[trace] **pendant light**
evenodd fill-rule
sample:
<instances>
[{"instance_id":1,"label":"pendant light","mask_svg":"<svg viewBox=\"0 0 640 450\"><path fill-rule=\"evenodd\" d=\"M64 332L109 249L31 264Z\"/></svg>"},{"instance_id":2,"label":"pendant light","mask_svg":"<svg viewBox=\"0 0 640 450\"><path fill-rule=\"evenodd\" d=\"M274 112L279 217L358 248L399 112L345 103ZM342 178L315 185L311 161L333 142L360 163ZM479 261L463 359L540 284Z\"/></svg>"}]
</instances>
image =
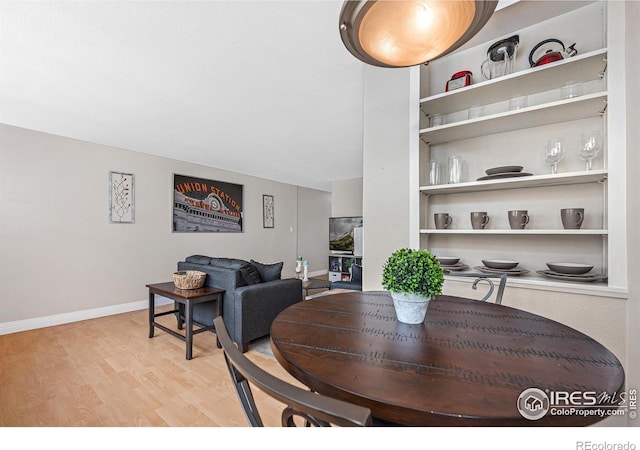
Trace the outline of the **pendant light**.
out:
<instances>
[{"instance_id":1,"label":"pendant light","mask_svg":"<svg viewBox=\"0 0 640 450\"><path fill-rule=\"evenodd\" d=\"M368 64L383 67L407 67L426 63L457 49L473 37L489 20L497 5L498 1L468 0L385 0L351 1L344 1L340 15L339 26L341 38L345 46L355 57Z\"/></svg>"}]
</instances>

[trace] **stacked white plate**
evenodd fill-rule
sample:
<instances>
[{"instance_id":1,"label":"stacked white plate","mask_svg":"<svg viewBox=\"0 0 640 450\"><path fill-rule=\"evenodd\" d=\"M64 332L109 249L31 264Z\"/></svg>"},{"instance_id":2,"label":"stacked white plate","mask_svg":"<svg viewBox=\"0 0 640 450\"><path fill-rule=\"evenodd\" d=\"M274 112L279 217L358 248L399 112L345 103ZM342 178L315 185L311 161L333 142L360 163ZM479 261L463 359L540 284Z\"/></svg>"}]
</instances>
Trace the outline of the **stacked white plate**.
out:
<instances>
[{"instance_id":1,"label":"stacked white plate","mask_svg":"<svg viewBox=\"0 0 640 450\"><path fill-rule=\"evenodd\" d=\"M469 266L465 264L460 262L460 258L453 256L437 256L436 258L440 263L441 267L445 270L452 271L460 271L468 268Z\"/></svg>"},{"instance_id":2,"label":"stacked white plate","mask_svg":"<svg viewBox=\"0 0 640 450\"><path fill-rule=\"evenodd\" d=\"M551 263L546 263L549 269L547 270L539 270L535 272L549 278L558 279L568 281L581 281L588 282L602 280L606 280L607 276L599 274L589 273L593 269L593 265L581 263L565 262L549 262Z\"/></svg>"},{"instance_id":3,"label":"stacked white plate","mask_svg":"<svg viewBox=\"0 0 640 450\"><path fill-rule=\"evenodd\" d=\"M525 274L530 272L528 270L517 267L519 263L518 261L497 259L483 259L482 261L484 265L482 266L476 266L475 269L480 271L484 273L497 274L520 275Z\"/></svg>"},{"instance_id":4,"label":"stacked white plate","mask_svg":"<svg viewBox=\"0 0 640 450\"><path fill-rule=\"evenodd\" d=\"M548 266L549 270L557 274L570 275L585 275L593 269L593 265L578 263L550 262L545 264Z\"/></svg>"},{"instance_id":5,"label":"stacked white plate","mask_svg":"<svg viewBox=\"0 0 640 450\"><path fill-rule=\"evenodd\" d=\"M455 271L461 271L467 269L469 266L465 264L461 263L456 263L458 264L450 265L442 265L441 263L441 267L446 270Z\"/></svg>"},{"instance_id":6,"label":"stacked white plate","mask_svg":"<svg viewBox=\"0 0 640 450\"><path fill-rule=\"evenodd\" d=\"M485 171L487 175L479 178L476 180L479 181L490 180L503 178L516 177L531 176L531 173L526 173L522 172L523 168L522 166L499 166L501 167L490 168Z\"/></svg>"}]
</instances>

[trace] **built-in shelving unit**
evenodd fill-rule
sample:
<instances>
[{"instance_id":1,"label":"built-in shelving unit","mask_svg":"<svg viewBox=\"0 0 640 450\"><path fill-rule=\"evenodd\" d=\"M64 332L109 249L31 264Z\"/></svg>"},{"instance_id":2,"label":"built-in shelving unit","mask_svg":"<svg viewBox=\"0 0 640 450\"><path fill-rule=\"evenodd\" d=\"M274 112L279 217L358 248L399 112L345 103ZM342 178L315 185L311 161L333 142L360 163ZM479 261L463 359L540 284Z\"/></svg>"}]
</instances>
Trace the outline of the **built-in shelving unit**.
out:
<instances>
[{"instance_id":1,"label":"built-in shelving unit","mask_svg":"<svg viewBox=\"0 0 640 450\"><path fill-rule=\"evenodd\" d=\"M328 277L330 282L343 281L350 281L351 277L351 266L355 264L362 265L362 258L351 255L342 255L334 254L329 256L329 270Z\"/></svg>"},{"instance_id":2,"label":"built-in shelving unit","mask_svg":"<svg viewBox=\"0 0 640 450\"><path fill-rule=\"evenodd\" d=\"M508 75L480 82L449 92L438 92L420 99L421 118L420 137L420 238L421 246L439 254L461 256L461 261L472 267L481 265L480 257L518 259L531 273L521 277L510 277L510 285L528 288L556 290L597 295L623 296L626 288L618 283L557 281L537 275L535 271L545 268L544 261L573 259L594 264L596 272L607 274L611 268L626 271L626 263L610 256L610 247L624 245L624 236L610 235L611 203L615 203L614 215L617 221L624 206L617 201L613 191L621 189L618 184L611 185L609 166L617 158L624 157L624 149L609 149L608 138L616 126L607 121L610 96L608 89L608 57L605 4L581 5L550 23L534 24L522 34L532 36L539 25L543 30L571 27L571 39L579 40L586 29L575 26L575 21L587 17L601 24L601 48L583 49L578 55L538 67L522 69ZM485 168L521 164L531 176L427 185L429 160L445 162L450 155L461 155L477 166L471 167L472 179L482 178ZM425 92L433 92L441 88L443 76L461 69L460 64L469 64L471 55L480 54L504 35L465 50L464 58L452 54L422 70L422 76L427 78ZM577 135L592 129L600 129L605 140L598 165L586 171L576 154ZM542 163L540 146L550 138L567 135L569 142L564 168L553 175ZM563 229L558 218L560 208L579 207L587 203L591 221L580 229ZM505 212L511 209L527 209L527 205L534 209L539 220L523 229L508 229ZM484 211L492 207L496 223L484 230L472 229L468 219L470 211ZM453 229L435 229L433 212L453 211L459 220ZM590 88L577 97L561 99L561 87L571 83L582 83ZM515 110L508 110L509 98L528 95L528 106ZM467 119L466 110L477 105L488 105L480 118ZM447 124L429 127L429 117L435 113L447 115ZM429 84L429 77L439 80L436 84ZM590 39L591 46L597 45L597 39ZM479 67L481 59L472 65Z\"/></svg>"}]
</instances>

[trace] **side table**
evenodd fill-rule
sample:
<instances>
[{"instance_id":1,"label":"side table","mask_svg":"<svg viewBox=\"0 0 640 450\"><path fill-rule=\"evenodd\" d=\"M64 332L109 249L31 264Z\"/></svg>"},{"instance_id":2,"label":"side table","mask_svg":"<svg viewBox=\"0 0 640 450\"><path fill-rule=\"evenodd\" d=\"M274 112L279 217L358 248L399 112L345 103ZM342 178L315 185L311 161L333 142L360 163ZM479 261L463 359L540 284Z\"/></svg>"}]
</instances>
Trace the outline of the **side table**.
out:
<instances>
[{"instance_id":1,"label":"side table","mask_svg":"<svg viewBox=\"0 0 640 450\"><path fill-rule=\"evenodd\" d=\"M214 325L207 326L193 321L193 305L200 303L211 301L216 301L216 316L222 315L222 297L225 291L221 289L206 286L198 289L186 290L176 288L173 282L166 282L162 283L145 285L149 290L149 338L154 338L154 326L186 342L186 360L192 360L192 351L193 335L206 331L215 331ZM178 322L178 329L182 329L182 324L183 316L186 328L185 336L155 321L156 317L164 316L169 314L177 314ZM157 294L170 299L179 304L178 309L155 314L155 295ZM193 328L194 324L200 326L195 331ZM217 339L217 347L221 348L219 341Z\"/></svg>"}]
</instances>

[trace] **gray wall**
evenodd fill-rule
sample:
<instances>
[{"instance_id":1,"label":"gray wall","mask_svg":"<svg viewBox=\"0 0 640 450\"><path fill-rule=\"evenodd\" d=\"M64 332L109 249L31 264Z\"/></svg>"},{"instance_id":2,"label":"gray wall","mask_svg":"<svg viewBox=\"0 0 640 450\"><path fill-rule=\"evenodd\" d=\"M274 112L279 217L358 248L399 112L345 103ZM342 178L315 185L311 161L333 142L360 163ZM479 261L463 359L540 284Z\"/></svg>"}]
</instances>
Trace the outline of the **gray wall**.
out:
<instances>
[{"instance_id":1,"label":"gray wall","mask_svg":"<svg viewBox=\"0 0 640 450\"><path fill-rule=\"evenodd\" d=\"M340 180L332 182L331 207L331 217L363 216L363 178L357 178L356 179Z\"/></svg>"},{"instance_id":2,"label":"gray wall","mask_svg":"<svg viewBox=\"0 0 640 450\"><path fill-rule=\"evenodd\" d=\"M309 262L309 266L308 270L311 277L328 273L328 259L329 245L328 241L329 231L329 217L331 213L331 193L299 187L298 190L298 209L299 213L298 234L298 250L297 254Z\"/></svg>"},{"instance_id":3,"label":"gray wall","mask_svg":"<svg viewBox=\"0 0 640 450\"><path fill-rule=\"evenodd\" d=\"M264 262L284 261L283 276L294 276L296 252L303 250L311 261L325 264L327 233L325 228L330 210L330 193L285 184L216 169L70 139L0 124L0 298L5 305L0 310L0 333L59 323L144 307L147 296L145 284L171 280L177 262L192 254L254 259ZM244 185L244 233L172 233L172 177L175 173L235 183ZM110 224L108 218L108 171L132 172L135 176L135 224ZM275 202L275 228L265 229L262 223L262 194L273 194ZM298 193L301 197L302 209L298 210Z\"/></svg>"}]
</instances>

